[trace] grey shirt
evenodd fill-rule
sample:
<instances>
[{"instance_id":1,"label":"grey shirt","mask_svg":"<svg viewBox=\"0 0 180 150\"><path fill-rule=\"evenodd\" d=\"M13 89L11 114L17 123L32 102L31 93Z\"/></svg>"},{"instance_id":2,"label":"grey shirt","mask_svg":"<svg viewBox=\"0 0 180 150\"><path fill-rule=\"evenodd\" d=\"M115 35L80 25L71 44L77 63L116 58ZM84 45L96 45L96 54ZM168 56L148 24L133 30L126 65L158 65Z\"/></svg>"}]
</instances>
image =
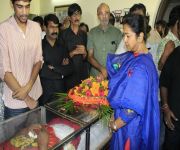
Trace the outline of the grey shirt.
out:
<instances>
[{"instance_id":1,"label":"grey shirt","mask_svg":"<svg viewBox=\"0 0 180 150\"><path fill-rule=\"evenodd\" d=\"M116 50L122 38L122 34L120 30L115 27L111 25L110 24L106 30L102 30L99 25L91 29L88 35L87 51L88 50L93 49L94 51L94 56L99 63L103 66L106 67L106 58L108 53L115 53ZM94 76L95 76L100 73L96 69L95 68L91 68L91 70L90 74Z\"/></svg>"}]
</instances>

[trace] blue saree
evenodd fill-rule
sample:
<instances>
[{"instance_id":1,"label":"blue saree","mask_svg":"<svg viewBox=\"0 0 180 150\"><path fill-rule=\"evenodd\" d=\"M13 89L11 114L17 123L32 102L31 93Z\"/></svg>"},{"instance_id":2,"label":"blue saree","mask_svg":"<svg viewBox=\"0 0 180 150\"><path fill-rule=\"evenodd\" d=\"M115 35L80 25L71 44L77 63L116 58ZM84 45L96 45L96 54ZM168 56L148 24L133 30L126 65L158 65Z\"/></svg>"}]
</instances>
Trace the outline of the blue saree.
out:
<instances>
[{"instance_id":1,"label":"blue saree","mask_svg":"<svg viewBox=\"0 0 180 150\"><path fill-rule=\"evenodd\" d=\"M159 150L159 115L158 92L158 77L156 69L154 64L152 58L151 54L142 54L136 55L131 52L127 52L119 55L109 54L107 58L107 67L109 82L109 89L108 100L111 106L114 110L114 119L121 118L127 124L116 132L114 132L112 136L111 147L112 150L124 150L127 142L130 143L130 150Z\"/></svg>"}]
</instances>

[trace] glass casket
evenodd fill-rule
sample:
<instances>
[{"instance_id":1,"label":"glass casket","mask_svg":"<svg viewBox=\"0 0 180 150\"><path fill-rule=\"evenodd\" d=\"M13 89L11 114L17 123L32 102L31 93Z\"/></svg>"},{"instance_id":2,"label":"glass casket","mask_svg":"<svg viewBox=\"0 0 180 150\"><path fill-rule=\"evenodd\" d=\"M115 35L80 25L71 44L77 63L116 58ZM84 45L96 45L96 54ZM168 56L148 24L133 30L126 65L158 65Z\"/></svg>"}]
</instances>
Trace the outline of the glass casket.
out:
<instances>
[{"instance_id":1,"label":"glass casket","mask_svg":"<svg viewBox=\"0 0 180 150\"><path fill-rule=\"evenodd\" d=\"M87 132L80 135L81 137L80 143L78 149L78 150L82 150L86 149L89 150L104 149L103 147L105 146L110 139L111 138L111 134L108 128L107 121L100 119L99 118L96 107L92 107L87 105L79 106L75 107L77 108L76 110L72 112L68 112L64 111L64 109L60 107L59 103L64 100L64 98L60 98L57 100L47 104L45 107L65 117L80 123L84 124L84 130ZM83 144L85 140L86 142L85 148L84 145L81 145L81 141Z\"/></svg>"},{"instance_id":2,"label":"glass casket","mask_svg":"<svg viewBox=\"0 0 180 150\"><path fill-rule=\"evenodd\" d=\"M26 142L30 139L26 140L27 136L29 139L30 135L28 130L28 135L21 135L23 129L24 130L31 126L39 124L44 125L49 133L49 141L52 137L53 136L50 137L51 133L50 134L49 131L51 132L51 129L53 129L56 139L56 142L50 147L47 148L52 149L56 149L73 150L78 149L79 145L84 146L84 148L86 144L86 140L82 141L81 139L82 135L85 135L84 129L86 125L82 123L73 119L71 119L60 114L54 111L44 107L40 107L20 115L9 119L4 121L5 122L0 122L0 149L7 150L34 150L38 149L37 146L35 139L33 144L32 140L28 146Z\"/></svg>"}]
</instances>

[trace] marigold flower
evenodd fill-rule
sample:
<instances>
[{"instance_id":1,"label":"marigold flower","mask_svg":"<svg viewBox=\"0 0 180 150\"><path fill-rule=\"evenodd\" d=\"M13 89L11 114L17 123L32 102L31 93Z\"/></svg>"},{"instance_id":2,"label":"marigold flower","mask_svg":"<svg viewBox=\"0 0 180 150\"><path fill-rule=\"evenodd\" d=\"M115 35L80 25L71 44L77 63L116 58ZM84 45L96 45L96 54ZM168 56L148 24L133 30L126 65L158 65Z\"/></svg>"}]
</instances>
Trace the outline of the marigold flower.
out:
<instances>
[{"instance_id":1,"label":"marigold flower","mask_svg":"<svg viewBox=\"0 0 180 150\"><path fill-rule=\"evenodd\" d=\"M103 80L101 83L104 88L107 88L108 86L108 81L107 80Z\"/></svg>"},{"instance_id":2,"label":"marigold flower","mask_svg":"<svg viewBox=\"0 0 180 150\"><path fill-rule=\"evenodd\" d=\"M91 76L87 79L83 80L81 84L80 85L75 87L69 92L69 96L77 102L85 103L90 104L101 104L108 105L107 99L104 97L107 97L108 93L108 81L106 80L99 80ZM96 98L93 98L94 97Z\"/></svg>"}]
</instances>

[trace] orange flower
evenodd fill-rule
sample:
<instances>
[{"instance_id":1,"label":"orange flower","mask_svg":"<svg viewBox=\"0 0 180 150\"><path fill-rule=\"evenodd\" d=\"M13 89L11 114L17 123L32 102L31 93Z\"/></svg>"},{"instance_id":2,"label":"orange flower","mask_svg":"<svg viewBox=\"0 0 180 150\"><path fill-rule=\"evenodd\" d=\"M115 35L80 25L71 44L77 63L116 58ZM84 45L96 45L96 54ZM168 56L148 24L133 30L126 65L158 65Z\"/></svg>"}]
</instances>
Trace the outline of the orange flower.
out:
<instances>
[{"instance_id":1,"label":"orange flower","mask_svg":"<svg viewBox=\"0 0 180 150\"><path fill-rule=\"evenodd\" d=\"M92 84L92 88L98 90L100 87L100 83L96 82L93 82Z\"/></svg>"},{"instance_id":2,"label":"orange flower","mask_svg":"<svg viewBox=\"0 0 180 150\"><path fill-rule=\"evenodd\" d=\"M108 81L107 80L103 80L101 83L104 88L107 88L108 86Z\"/></svg>"},{"instance_id":3,"label":"orange flower","mask_svg":"<svg viewBox=\"0 0 180 150\"><path fill-rule=\"evenodd\" d=\"M90 90L92 94L92 96L98 96L98 90L94 88L90 88Z\"/></svg>"},{"instance_id":4,"label":"orange flower","mask_svg":"<svg viewBox=\"0 0 180 150\"><path fill-rule=\"evenodd\" d=\"M87 103L88 104L103 104L108 105L108 102L106 98L108 94L108 81L106 80L99 80L95 78L91 77L88 78L82 81L82 83L78 86L77 86L72 89L71 88L71 92L69 92L69 97L73 99L74 101L78 102L82 102L83 104Z\"/></svg>"},{"instance_id":5,"label":"orange flower","mask_svg":"<svg viewBox=\"0 0 180 150\"><path fill-rule=\"evenodd\" d=\"M107 96L108 94L108 90L106 90L108 89L104 90L104 96Z\"/></svg>"}]
</instances>

